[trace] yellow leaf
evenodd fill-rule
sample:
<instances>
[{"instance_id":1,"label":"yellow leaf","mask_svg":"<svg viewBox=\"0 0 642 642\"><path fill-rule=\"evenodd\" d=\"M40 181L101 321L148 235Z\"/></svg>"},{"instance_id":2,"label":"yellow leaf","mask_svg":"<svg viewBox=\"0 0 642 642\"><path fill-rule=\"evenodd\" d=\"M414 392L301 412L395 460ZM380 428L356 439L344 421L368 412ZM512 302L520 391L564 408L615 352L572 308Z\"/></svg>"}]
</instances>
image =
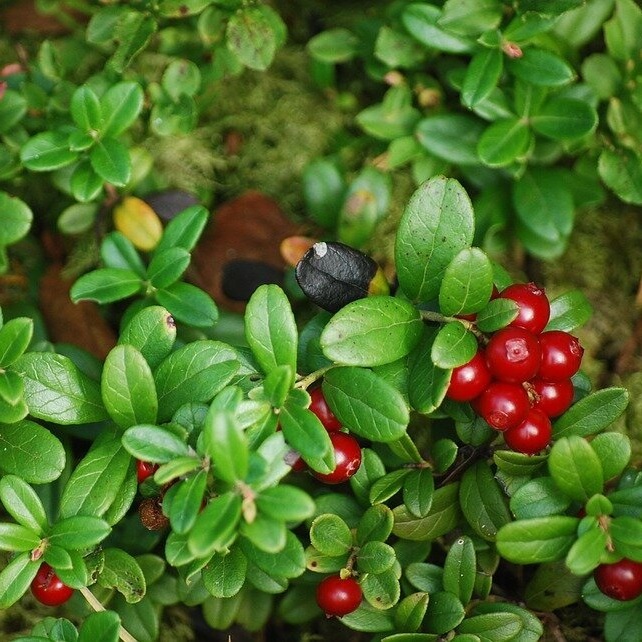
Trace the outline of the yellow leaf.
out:
<instances>
[{"instance_id":1,"label":"yellow leaf","mask_svg":"<svg viewBox=\"0 0 642 642\"><path fill-rule=\"evenodd\" d=\"M115 228L129 239L136 248L145 251L150 251L154 249L162 236L163 228L160 218L146 202L136 197L125 197L114 209L113 215Z\"/></svg>"}]
</instances>

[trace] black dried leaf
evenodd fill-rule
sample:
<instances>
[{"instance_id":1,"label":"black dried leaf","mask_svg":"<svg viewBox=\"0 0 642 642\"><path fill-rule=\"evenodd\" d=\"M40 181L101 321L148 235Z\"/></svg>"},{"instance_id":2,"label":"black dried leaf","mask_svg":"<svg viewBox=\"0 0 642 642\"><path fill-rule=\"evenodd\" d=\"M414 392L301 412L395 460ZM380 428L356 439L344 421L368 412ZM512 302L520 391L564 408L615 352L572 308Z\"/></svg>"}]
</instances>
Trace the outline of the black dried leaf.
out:
<instances>
[{"instance_id":1,"label":"black dried leaf","mask_svg":"<svg viewBox=\"0 0 642 642\"><path fill-rule=\"evenodd\" d=\"M309 299L320 307L331 312L336 312L348 303L375 293L387 293L388 289L387 284L377 263L369 256L347 245L337 242L318 242L311 247L296 265L295 274L300 287Z\"/></svg>"}]
</instances>

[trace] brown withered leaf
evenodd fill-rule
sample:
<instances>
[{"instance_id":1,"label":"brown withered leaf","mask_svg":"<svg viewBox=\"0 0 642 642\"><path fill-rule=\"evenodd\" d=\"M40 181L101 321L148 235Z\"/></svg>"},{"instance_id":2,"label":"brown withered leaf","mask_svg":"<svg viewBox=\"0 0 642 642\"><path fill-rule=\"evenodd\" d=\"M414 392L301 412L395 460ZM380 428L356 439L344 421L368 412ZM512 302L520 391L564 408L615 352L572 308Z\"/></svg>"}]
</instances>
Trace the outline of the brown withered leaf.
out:
<instances>
[{"instance_id":1,"label":"brown withered leaf","mask_svg":"<svg viewBox=\"0 0 642 642\"><path fill-rule=\"evenodd\" d=\"M54 16L43 13L38 10L35 0L22 0L12 2L0 8L0 23L7 34L15 35L29 32L49 36L59 36L70 32L70 28ZM79 12L63 7L60 9L80 21L86 21L86 17Z\"/></svg>"},{"instance_id":2,"label":"brown withered leaf","mask_svg":"<svg viewBox=\"0 0 642 642\"><path fill-rule=\"evenodd\" d=\"M209 293L220 306L231 311L243 312L246 302L230 298L226 293L223 283L224 273L242 274L244 268L250 269L253 262L256 266L255 279L248 279L249 287L253 287L262 275L276 283L275 275L283 273L286 263L280 252L280 244L282 240L297 233L297 227L285 214L275 200L257 191L249 191L221 205L215 213L193 253L190 280ZM244 291L248 289L239 286L235 290Z\"/></svg>"},{"instance_id":3,"label":"brown withered leaf","mask_svg":"<svg viewBox=\"0 0 642 642\"><path fill-rule=\"evenodd\" d=\"M96 304L86 301L75 304L71 301L69 294L72 281L63 278L61 274L62 264L54 263L49 266L40 281L39 288L40 308L52 341L72 344L86 350L99 359L104 359L108 353L116 344L116 336L113 330L101 315Z\"/></svg>"}]
</instances>

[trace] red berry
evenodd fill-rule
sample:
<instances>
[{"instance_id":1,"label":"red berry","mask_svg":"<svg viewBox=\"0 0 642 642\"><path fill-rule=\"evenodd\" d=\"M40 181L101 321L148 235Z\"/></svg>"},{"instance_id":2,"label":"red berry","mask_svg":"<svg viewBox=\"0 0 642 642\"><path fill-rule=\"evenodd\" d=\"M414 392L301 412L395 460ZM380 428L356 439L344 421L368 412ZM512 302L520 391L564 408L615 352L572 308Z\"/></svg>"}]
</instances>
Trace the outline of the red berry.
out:
<instances>
[{"instance_id":1,"label":"red berry","mask_svg":"<svg viewBox=\"0 0 642 642\"><path fill-rule=\"evenodd\" d=\"M636 598L642 594L642 564L625 558L618 562L611 564L602 564L597 567L594 572L594 579L600 591L604 594L613 599L621 601L628 601Z\"/></svg>"},{"instance_id":2,"label":"red berry","mask_svg":"<svg viewBox=\"0 0 642 642\"><path fill-rule=\"evenodd\" d=\"M540 366L541 353L538 338L530 332L521 328L513 327L506 327L493 334L486 348L486 357L488 366L491 373L497 380L513 383L521 383L532 379L538 371Z\"/></svg>"},{"instance_id":3,"label":"red berry","mask_svg":"<svg viewBox=\"0 0 642 642\"><path fill-rule=\"evenodd\" d=\"M503 298L513 300L518 306L518 315L509 325L513 327L519 327L527 330L534 334L538 334L542 332L547 324L550 317L550 304L544 290L533 283L523 283L510 285L499 294L499 298Z\"/></svg>"},{"instance_id":4,"label":"red berry","mask_svg":"<svg viewBox=\"0 0 642 642\"><path fill-rule=\"evenodd\" d=\"M482 393L491 382L491 375L487 365L484 352L480 349L468 363L453 369L449 385L446 396L455 401L464 402L472 400Z\"/></svg>"},{"instance_id":5,"label":"red berry","mask_svg":"<svg viewBox=\"0 0 642 642\"><path fill-rule=\"evenodd\" d=\"M541 361L538 378L550 381L558 381L572 377L579 370L584 351L577 338L564 331L553 330L540 334Z\"/></svg>"},{"instance_id":6,"label":"red berry","mask_svg":"<svg viewBox=\"0 0 642 642\"><path fill-rule=\"evenodd\" d=\"M343 579L337 575L327 577L318 584L316 592L316 600L318 605L325 613L327 617L335 616L340 617L348 614L356 610L359 606L362 600L362 591L360 586L354 578L350 577Z\"/></svg>"},{"instance_id":7,"label":"red berry","mask_svg":"<svg viewBox=\"0 0 642 642\"><path fill-rule=\"evenodd\" d=\"M558 381L546 381L538 378L531 381L530 385L536 397L532 407L538 408L544 412L549 418L557 417L564 413L572 404L574 396L574 388L570 379L566 379Z\"/></svg>"},{"instance_id":8,"label":"red berry","mask_svg":"<svg viewBox=\"0 0 642 642\"><path fill-rule=\"evenodd\" d=\"M341 431L342 425L330 409L326 401L321 388L317 387L309 391L311 402L309 408L320 420L328 432Z\"/></svg>"},{"instance_id":9,"label":"red berry","mask_svg":"<svg viewBox=\"0 0 642 642\"><path fill-rule=\"evenodd\" d=\"M138 460L137 463L137 478L139 485L156 472L160 465L149 462Z\"/></svg>"},{"instance_id":10,"label":"red berry","mask_svg":"<svg viewBox=\"0 0 642 642\"><path fill-rule=\"evenodd\" d=\"M57 606L62 604L69 600L74 593L74 589L64 584L58 577L55 572L49 564L42 563L35 577L31 583L31 592L38 601L48 606Z\"/></svg>"},{"instance_id":11,"label":"red berry","mask_svg":"<svg viewBox=\"0 0 642 642\"><path fill-rule=\"evenodd\" d=\"M535 408L531 408L527 415L526 419L516 427L512 428L504 433L504 438L506 443L511 450L524 454L533 455L541 451L549 445L552 435L552 429L550 420L542 410Z\"/></svg>"},{"instance_id":12,"label":"red berry","mask_svg":"<svg viewBox=\"0 0 642 642\"><path fill-rule=\"evenodd\" d=\"M355 474L361 465L362 455L360 446L356 439L347 433L341 432L333 432L329 434L334 449L335 467L332 473L324 474L313 471L313 475L322 482L329 484L338 484L346 481Z\"/></svg>"},{"instance_id":13,"label":"red berry","mask_svg":"<svg viewBox=\"0 0 642 642\"><path fill-rule=\"evenodd\" d=\"M530 406L528 395L522 386L518 384L496 381L491 383L475 402L475 409L493 429L500 431L504 431L519 425L527 416Z\"/></svg>"}]
</instances>

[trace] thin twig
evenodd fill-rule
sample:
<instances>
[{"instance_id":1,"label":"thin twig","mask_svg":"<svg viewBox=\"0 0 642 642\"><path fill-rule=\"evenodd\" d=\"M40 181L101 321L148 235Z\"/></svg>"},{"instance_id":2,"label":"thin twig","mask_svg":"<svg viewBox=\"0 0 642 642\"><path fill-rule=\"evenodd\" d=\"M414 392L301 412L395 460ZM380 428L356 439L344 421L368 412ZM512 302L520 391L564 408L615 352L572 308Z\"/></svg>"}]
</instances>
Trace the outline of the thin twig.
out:
<instances>
[{"instance_id":1,"label":"thin twig","mask_svg":"<svg viewBox=\"0 0 642 642\"><path fill-rule=\"evenodd\" d=\"M88 587L84 587L80 589L80 591L85 599L96 612L101 612L106 610L102 603L95 597ZM119 638L124 642L138 642L125 628L121 626L119 630Z\"/></svg>"}]
</instances>

